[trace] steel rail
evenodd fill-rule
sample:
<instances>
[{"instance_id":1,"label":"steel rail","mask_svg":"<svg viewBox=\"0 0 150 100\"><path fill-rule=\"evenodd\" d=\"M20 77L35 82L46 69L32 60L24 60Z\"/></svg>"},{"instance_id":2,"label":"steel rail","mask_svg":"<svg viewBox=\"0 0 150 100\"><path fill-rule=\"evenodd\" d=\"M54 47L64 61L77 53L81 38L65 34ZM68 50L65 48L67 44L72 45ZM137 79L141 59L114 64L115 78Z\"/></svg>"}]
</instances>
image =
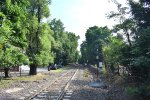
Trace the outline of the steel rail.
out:
<instances>
[{"instance_id":1,"label":"steel rail","mask_svg":"<svg viewBox=\"0 0 150 100\"><path fill-rule=\"evenodd\" d=\"M75 78L75 76L77 73L79 69L77 69L73 76L72 76L66 84L65 87L63 87L60 94L56 100L62 100L67 90L70 85L71 81Z\"/></svg>"},{"instance_id":2,"label":"steel rail","mask_svg":"<svg viewBox=\"0 0 150 100\"><path fill-rule=\"evenodd\" d=\"M51 85L49 85L44 88L43 88L39 91L25 98L25 100L31 100L32 99L40 93L48 88L57 81L64 76L70 72L68 72L64 74L63 75L56 79L52 82L49 84Z\"/></svg>"}]
</instances>

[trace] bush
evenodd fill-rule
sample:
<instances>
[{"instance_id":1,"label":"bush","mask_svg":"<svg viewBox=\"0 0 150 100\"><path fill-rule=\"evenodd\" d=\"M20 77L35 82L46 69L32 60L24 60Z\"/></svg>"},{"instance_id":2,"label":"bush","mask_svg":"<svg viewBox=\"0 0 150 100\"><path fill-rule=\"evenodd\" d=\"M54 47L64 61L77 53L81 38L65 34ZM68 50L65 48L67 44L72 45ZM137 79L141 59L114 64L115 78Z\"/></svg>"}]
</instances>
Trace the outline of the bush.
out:
<instances>
[{"instance_id":1,"label":"bush","mask_svg":"<svg viewBox=\"0 0 150 100\"><path fill-rule=\"evenodd\" d=\"M127 94L134 96L138 97L137 98L137 100L150 100L150 85L141 85L143 86L135 87L127 87L126 90Z\"/></svg>"},{"instance_id":2,"label":"bush","mask_svg":"<svg viewBox=\"0 0 150 100\"><path fill-rule=\"evenodd\" d=\"M125 90L127 94L132 95L137 95L138 93L139 92L137 87L127 87Z\"/></svg>"},{"instance_id":3,"label":"bush","mask_svg":"<svg viewBox=\"0 0 150 100\"><path fill-rule=\"evenodd\" d=\"M103 66L101 70L102 74L102 76L106 76L107 72L105 66Z\"/></svg>"}]
</instances>

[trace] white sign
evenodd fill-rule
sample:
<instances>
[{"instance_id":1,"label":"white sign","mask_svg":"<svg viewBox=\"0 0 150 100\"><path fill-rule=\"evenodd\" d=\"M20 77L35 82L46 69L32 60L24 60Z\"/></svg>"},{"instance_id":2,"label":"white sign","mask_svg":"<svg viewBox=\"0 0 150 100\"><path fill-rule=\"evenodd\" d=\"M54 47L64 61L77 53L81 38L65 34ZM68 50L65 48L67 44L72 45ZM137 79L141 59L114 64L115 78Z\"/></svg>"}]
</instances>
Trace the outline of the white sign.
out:
<instances>
[{"instance_id":1,"label":"white sign","mask_svg":"<svg viewBox=\"0 0 150 100\"><path fill-rule=\"evenodd\" d=\"M102 62L99 62L99 67L102 67Z\"/></svg>"}]
</instances>

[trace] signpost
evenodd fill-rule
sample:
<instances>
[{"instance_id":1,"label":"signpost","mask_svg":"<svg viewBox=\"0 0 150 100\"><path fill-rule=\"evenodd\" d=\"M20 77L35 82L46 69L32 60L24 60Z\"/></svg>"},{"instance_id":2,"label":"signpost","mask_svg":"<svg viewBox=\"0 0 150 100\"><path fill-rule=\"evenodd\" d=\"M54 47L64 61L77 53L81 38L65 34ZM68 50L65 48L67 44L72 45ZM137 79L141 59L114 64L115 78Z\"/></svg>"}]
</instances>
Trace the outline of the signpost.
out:
<instances>
[{"instance_id":1,"label":"signpost","mask_svg":"<svg viewBox=\"0 0 150 100\"><path fill-rule=\"evenodd\" d=\"M99 62L99 67L102 68L102 62Z\"/></svg>"},{"instance_id":2,"label":"signpost","mask_svg":"<svg viewBox=\"0 0 150 100\"><path fill-rule=\"evenodd\" d=\"M103 82L99 79L99 70L98 69L101 68L102 68L102 55L100 60L99 51L98 44L97 46L96 49L97 47L96 51L97 55L96 55L97 69L97 70L96 74L97 72L96 79L97 77L96 81L93 82L89 84L91 87L97 88L101 88L105 86Z\"/></svg>"},{"instance_id":3,"label":"signpost","mask_svg":"<svg viewBox=\"0 0 150 100\"><path fill-rule=\"evenodd\" d=\"M99 74L98 76L99 73L98 72L99 64L99 56L96 56L97 64L97 81L98 79Z\"/></svg>"}]
</instances>

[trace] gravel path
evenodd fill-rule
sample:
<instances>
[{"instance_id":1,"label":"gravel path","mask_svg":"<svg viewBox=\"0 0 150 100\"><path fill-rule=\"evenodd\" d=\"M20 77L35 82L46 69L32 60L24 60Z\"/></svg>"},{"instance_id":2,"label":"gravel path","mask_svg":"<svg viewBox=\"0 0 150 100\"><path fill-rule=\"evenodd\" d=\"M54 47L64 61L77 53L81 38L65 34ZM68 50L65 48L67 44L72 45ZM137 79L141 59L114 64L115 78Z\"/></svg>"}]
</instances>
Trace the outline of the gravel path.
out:
<instances>
[{"instance_id":1,"label":"gravel path","mask_svg":"<svg viewBox=\"0 0 150 100\"><path fill-rule=\"evenodd\" d=\"M102 81L99 81L104 83L104 87L100 88L94 88L89 86L91 85L88 85L96 79L96 70L92 68L93 69L89 68L85 68L87 67L80 69L77 75L73 81L72 82L69 88L69 91L73 91L72 95L71 96L71 100L135 100L133 99L129 96L125 94L125 88L123 87L121 87L115 84L116 83L111 83L109 84L103 80L107 80L101 78L101 74L99 75L99 79Z\"/></svg>"},{"instance_id":2,"label":"gravel path","mask_svg":"<svg viewBox=\"0 0 150 100\"><path fill-rule=\"evenodd\" d=\"M93 82L93 76L90 72L89 73L87 68L82 68L84 69L80 69L76 77L72 82L69 88L70 91L74 91L73 92L71 96L71 100L106 100L106 95L108 91L107 90L107 89L98 88L94 88L89 86L90 83Z\"/></svg>"}]
</instances>

